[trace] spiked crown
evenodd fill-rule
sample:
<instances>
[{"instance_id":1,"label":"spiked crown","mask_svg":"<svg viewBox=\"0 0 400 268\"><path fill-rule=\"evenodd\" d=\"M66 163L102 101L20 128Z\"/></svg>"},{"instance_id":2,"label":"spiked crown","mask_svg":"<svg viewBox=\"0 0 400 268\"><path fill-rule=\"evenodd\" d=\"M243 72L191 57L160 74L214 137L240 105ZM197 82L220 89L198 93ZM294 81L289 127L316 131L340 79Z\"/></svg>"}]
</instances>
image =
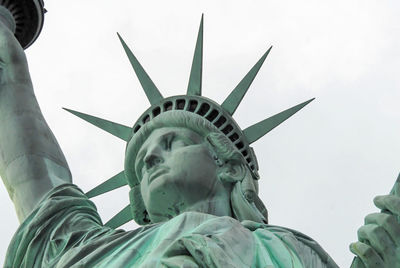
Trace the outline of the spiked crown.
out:
<instances>
[{"instance_id":1,"label":"spiked crown","mask_svg":"<svg viewBox=\"0 0 400 268\"><path fill-rule=\"evenodd\" d=\"M203 26L203 16L202 16L195 49L187 91L186 95L175 96L164 98L153 82L122 38L118 33L118 36L133 68L142 86L151 105L140 117L132 127L129 127L113 122L93 116L68 109L64 109L92 124L129 143L139 129L156 117L163 113L173 110L180 110L198 115L210 122L222 133L228 137L244 158L255 179L259 179L257 161L253 150L250 145L273 129L298 111L314 99L309 100L283 111L242 130L235 121L232 116L243 98L258 72L269 53L272 47L270 47L233 90L221 105L201 95L202 87ZM90 198L107 192L129 184L132 188L140 182L136 181L127 181L123 171L89 191L86 195ZM130 209L129 204L105 225L115 228L127 222L133 218Z\"/></svg>"}]
</instances>

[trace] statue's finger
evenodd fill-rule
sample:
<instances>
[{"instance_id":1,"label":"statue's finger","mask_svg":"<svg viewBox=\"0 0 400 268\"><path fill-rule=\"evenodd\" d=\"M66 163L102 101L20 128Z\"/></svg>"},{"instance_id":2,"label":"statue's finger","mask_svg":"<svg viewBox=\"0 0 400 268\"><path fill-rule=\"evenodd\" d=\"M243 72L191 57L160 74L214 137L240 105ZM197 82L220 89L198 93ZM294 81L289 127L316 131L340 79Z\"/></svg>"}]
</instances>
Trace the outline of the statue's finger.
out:
<instances>
[{"instance_id":1,"label":"statue's finger","mask_svg":"<svg viewBox=\"0 0 400 268\"><path fill-rule=\"evenodd\" d=\"M350 246L350 251L356 255L361 259L364 264L366 268L369 268L384 267L384 265L383 261L376 251L370 246L364 243L357 241L359 242L351 243Z\"/></svg>"},{"instance_id":2,"label":"statue's finger","mask_svg":"<svg viewBox=\"0 0 400 268\"><path fill-rule=\"evenodd\" d=\"M367 215L365 218L365 224L376 224L384 228L387 233L388 233L390 237L399 248L400 246L400 225L397 221L396 217L392 215L384 213L374 213Z\"/></svg>"},{"instance_id":3,"label":"statue's finger","mask_svg":"<svg viewBox=\"0 0 400 268\"><path fill-rule=\"evenodd\" d=\"M353 260L353 261L350 267L353 268L365 268L365 266L361 259L359 258L361 257L355 257Z\"/></svg>"},{"instance_id":4,"label":"statue's finger","mask_svg":"<svg viewBox=\"0 0 400 268\"><path fill-rule=\"evenodd\" d=\"M400 198L400 172L395 183L390 193L391 194L397 196L399 196Z\"/></svg>"},{"instance_id":5,"label":"statue's finger","mask_svg":"<svg viewBox=\"0 0 400 268\"><path fill-rule=\"evenodd\" d=\"M400 197L392 195L386 195L384 196L376 196L374 199L374 204L379 208L383 210L387 210L396 215L400 215Z\"/></svg>"},{"instance_id":6,"label":"statue's finger","mask_svg":"<svg viewBox=\"0 0 400 268\"><path fill-rule=\"evenodd\" d=\"M373 247L373 248L380 256L386 263L392 263L395 256L395 250L396 246L392 240L389 235L382 227L375 224L368 224L363 226L358 229L358 237L359 241L363 242Z\"/></svg>"}]
</instances>

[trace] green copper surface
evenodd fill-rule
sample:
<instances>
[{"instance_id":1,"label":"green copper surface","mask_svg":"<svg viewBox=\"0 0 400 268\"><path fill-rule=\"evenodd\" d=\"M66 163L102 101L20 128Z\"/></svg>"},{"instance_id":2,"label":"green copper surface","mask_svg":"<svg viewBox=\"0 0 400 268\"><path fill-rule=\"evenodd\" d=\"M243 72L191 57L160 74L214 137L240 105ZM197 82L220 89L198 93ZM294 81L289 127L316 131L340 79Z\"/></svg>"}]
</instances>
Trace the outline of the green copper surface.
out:
<instances>
[{"instance_id":1,"label":"green copper surface","mask_svg":"<svg viewBox=\"0 0 400 268\"><path fill-rule=\"evenodd\" d=\"M24 51L11 30L0 20L0 129L0 176L14 204L19 221L23 221L38 204L45 194L53 188L61 184L72 182L72 177L68 165L56 139L44 119L35 96Z\"/></svg>"},{"instance_id":2,"label":"green copper surface","mask_svg":"<svg viewBox=\"0 0 400 268\"><path fill-rule=\"evenodd\" d=\"M124 171L121 171L121 172L89 191L86 194L87 197L90 198L94 197L113 190L117 189L126 185L127 185L127 182L125 178Z\"/></svg>"},{"instance_id":3,"label":"green copper surface","mask_svg":"<svg viewBox=\"0 0 400 268\"><path fill-rule=\"evenodd\" d=\"M190 74L189 82L187 90L187 95L194 95L201 96L202 82L202 73L203 51L203 15L202 15L198 33L196 45Z\"/></svg>"},{"instance_id":4,"label":"green copper surface","mask_svg":"<svg viewBox=\"0 0 400 268\"><path fill-rule=\"evenodd\" d=\"M243 98L254 79L269 53L272 48L272 45L259 60L246 75L239 83L221 105L230 115L233 115Z\"/></svg>"},{"instance_id":5,"label":"green copper surface","mask_svg":"<svg viewBox=\"0 0 400 268\"><path fill-rule=\"evenodd\" d=\"M0 63L0 174L13 202L22 223L10 244L4 267L219 267L288 267L292 268L325 267L338 267L327 253L312 239L294 230L267 224L267 210L258 196L258 177L254 175L258 168L249 155L255 156L248 144L254 142L302 108L312 100L300 104L249 127L242 132L227 112L212 100L199 96L176 96L159 106L151 107L151 113L146 113L139 119L143 123L131 137L132 128L71 110L66 109L81 118L126 141L125 170L88 193L90 197L124 185L123 175L130 178L130 203L103 226L95 206L79 188L71 183L71 175L61 150L44 119L35 98L24 53L11 31L0 22ZM350 246L350 250L357 255L351 267L400 267L400 175L390 194L376 197L373 202L382 212L367 215L364 225L358 231L358 241ZM153 106L164 99L121 38L120 39L131 62ZM257 65L232 99L239 103L253 78ZM133 219L146 226L130 231L113 229ZM193 87L189 94L200 94L201 87ZM195 77L199 78L198 63Z\"/></svg>"},{"instance_id":6,"label":"green copper surface","mask_svg":"<svg viewBox=\"0 0 400 268\"><path fill-rule=\"evenodd\" d=\"M155 85L142 66L136 58L130 49L120 35L117 33L119 39L124 49L133 68L138 78L147 97L151 104L156 104L163 99L162 95L161 94Z\"/></svg>"},{"instance_id":7,"label":"green copper surface","mask_svg":"<svg viewBox=\"0 0 400 268\"><path fill-rule=\"evenodd\" d=\"M314 100L314 98L309 100L286 110L268 118L257 123L243 130L243 132L247 139L250 144L254 142L269 132L297 112L309 103Z\"/></svg>"},{"instance_id":8,"label":"green copper surface","mask_svg":"<svg viewBox=\"0 0 400 268\"><path fill-rule=\"evenodd\" d=\"M327 253L312 239L294 230L248 221L240 222L230 217L219 217L214 215L196 212L185 212L165 222L130 231L116 230L103 225L93 204L87 200L83 194L76 186L66 184L51 191L32 214L20 227L9 248L5 267L114 267L136 267L140 268L161 267L211 267L215 268L282 267L288 268L337 267Z\"/></svg>"},{"instance_id":9,"label":"green copper surface","mask_svg":"<svg viewBox=\"0 0 400 268\"><path fill-rule=\"evenodd\" d=\"M71 109L63 108L65 110L90 123L115 136L123 140L128 141L130 138L132 130L131 128L120 124L103 119L83 113L72 110Z\"/></svg>"},{"instance_id":10,"label":"green copper surface","mask_svg":"<svg viewBox=\"0 0 400 268\"><path fill-rule=\"evenodd\" d=\"M251 171L254 178L259 178L257 171L258 167L254 153L248 146L248 144L263 136L300 109L309 102L294 107L248 128L243 132L230 116L234 113L269 53L272 47L270 47L229 95L221 106L214 102L201 96L201 92L203 45L203 27L204 19L202 15L199 29L188 88L186 97L177 96L164 99L123 40L118 34L120 40L143 87L152 105L141 117L134 126L133 138L142 132L141 128L149 128L148 124L152 125L154 118L157 124L166 128L176 126L173 122L180 114L170 113L170 109L192 112L197 115L185 115L181 122L188 122L189 118L201 115L203 119L211 122L215 127L220 127L217 133L228 138L246 159L246 165ZM134 190L135 196L131 197L131 203L134 219L143 225L144 215L149 209L143 210L142 197L147 197L147 191L140 191ZM125 181L121 173L90 191L87 195L90 197L107 192L125 185ZM257 200L259 205L256 217L240 202L234 203L242 209L236 210L237 215L248 215L244 218L267 222L267 212L261 200ZM187 206L187 200L178 201L174 203L180 203L182 207L173 208L156 205L163 208L155 214L158 218L167 219L175 216ZM107 131L114 130L117 124L105 120L80 113L74 112L78 116ZM124 209L112 219L113 226L117 227L125 223L125 220L132 216ZM131 181L147 181L142 179L137 171L132 171L130 166L137 163L137 159L132 159L125 168L128 179L133 176L136 178ZM178 160L169 155L167 162L176 162L171 169L178 170L186 170L181 164L190 157ZM143 147L144 140L130 139L131 128L127 128L125 140L137 147ZM218 118L223 118L236 127L233 133L225 127L224 123L218 123ZM201 169L197 173L201 174L210 167L203 167L200 158L195 165ZM156 204L169 204L169 199L162 199L157 199ZM197 186L193 185L187 189L181 189L180 192L189 192ZM186 173L193 171L193 164L189 164L189 169ZM162 191L166 197L173 195L180 196L173 193L166 194ZM189 127L189 123L182 124L178 126ZM171 109L164 108L171 102ZM229 209L219 214L223 215L228 213ZM208 107L205 111L201 113L202 107ZM131 147L129 144L127 150L127 156ZM204 201L196 200L200 203L210 203ZM182 128L175 136L180 132L186 131ZM196 106L190 108L194 102ZM252 191L258 187L253 186ZM234 139L235 134L239 137ZM158 114L153 113L158 110ZM163 162L166 160L158 159ZM227 203L224 201L219 204ZM188 181L184 180L186 185Z\"/></svg>"},{"instance_id":11,"label":"green copper surface","mask_svg":"<svg viewBox=\"0 0 400 268\"><path fill-rule=\"evenodd\" d=\"M390 192L390 194L396 194L396 190L398 189L398 185L400 185L400 173L399 173L395 183ZM400 195L400 192L399 193Z\"/></svg>"},{"instance_id":12,"label":"green copper surface","mask_svg":"<svg viewBox=\"0 0 400 268\"><path fill-rule=\"evenodd\" d=\"M350 244L350 251L356 255L351 265L351 268L380 267L400 267L400 173L393 187L388 195L375 196L374 201L375 206L381 209L381 213L373 213L366 216L364 220L365 224L358 229L357 233L359 241Z\"/></svg>"}]
</instances>

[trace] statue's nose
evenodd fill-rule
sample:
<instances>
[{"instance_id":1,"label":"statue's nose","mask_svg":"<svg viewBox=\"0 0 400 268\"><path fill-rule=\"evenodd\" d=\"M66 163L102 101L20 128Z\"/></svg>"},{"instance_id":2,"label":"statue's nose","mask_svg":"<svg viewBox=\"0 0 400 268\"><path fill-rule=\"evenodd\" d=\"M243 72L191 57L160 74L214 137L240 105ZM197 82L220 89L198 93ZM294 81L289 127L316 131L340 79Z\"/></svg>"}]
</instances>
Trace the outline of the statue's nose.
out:
<instances>
[{"instance_id":1,"label":"statue's nose","mask_svg":"<svg viewBox=\"0 0 400 268\"><path fill-rule=\"evenodd\" d=\"M163 158L161 154L161 149L159 146L155 146L155 147L148 151L148 152L144 158L144 160L143 160L145 164L147 169L151 168L155 166L164 162Z\"/></svg>"}]
</instances>

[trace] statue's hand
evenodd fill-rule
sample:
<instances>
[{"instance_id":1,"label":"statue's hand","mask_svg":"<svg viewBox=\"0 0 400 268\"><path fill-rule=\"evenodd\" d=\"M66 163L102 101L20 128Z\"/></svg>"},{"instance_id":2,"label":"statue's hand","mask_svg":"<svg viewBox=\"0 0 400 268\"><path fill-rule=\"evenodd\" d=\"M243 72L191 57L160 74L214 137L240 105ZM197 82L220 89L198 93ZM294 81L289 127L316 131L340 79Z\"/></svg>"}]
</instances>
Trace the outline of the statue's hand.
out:
<instances>
[{"instance_id":1,"label":"statue's hand","mask_svg":"<svg viewBox=\"0 0 400 268\"><path fill-rule=\"evenodd\" d=\"M400 182L400 176L396 182L390 195L378 196L374 198L375 205L382 210L382 212L370 214L365 218L365 225L358 229L358 237L359 241L351 244L350 247L351 252L357 255L353 262L351 267L380 267L385 268L400 267Z\"/></svg>"}]
</instances>

